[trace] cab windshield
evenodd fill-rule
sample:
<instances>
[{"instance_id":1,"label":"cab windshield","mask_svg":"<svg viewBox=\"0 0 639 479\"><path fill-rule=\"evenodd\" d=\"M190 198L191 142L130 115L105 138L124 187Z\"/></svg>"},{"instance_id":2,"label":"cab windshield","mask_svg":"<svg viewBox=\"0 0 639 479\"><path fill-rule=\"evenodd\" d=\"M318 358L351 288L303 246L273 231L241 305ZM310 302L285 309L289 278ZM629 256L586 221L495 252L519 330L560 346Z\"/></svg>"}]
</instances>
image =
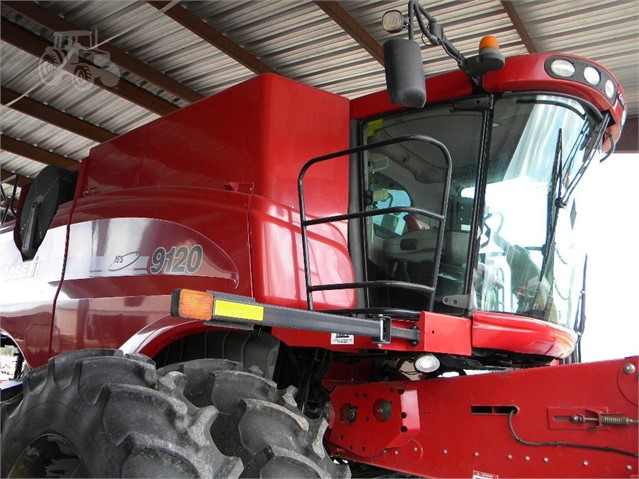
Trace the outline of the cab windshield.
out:
<instances>
[{"instance_id":1,"label":"cab windshield","mask_svg":"<svg viewBox=\"0 0 639 479\"><path fill-rule=\"evenodd\" d=\"M428 285L436 274L435 311L463 315L479 310L509 313L543 320L574 328L582 285L585 253L578 241L580 224L574 189L599 144L601 118L574 99L551 94L508 94L498 98L484 97L376 118L363 124L363 144L411 134L427 135L447 145L452 159L452 180L446 206L442 204L445 178L443 154L425 145L407 143L372 150L366 159L362 179L362 202L365 210L400 207L447 212L444 226L426 217L406 212L388 213L368 218L363 228L366 279L396 281ZM414 291L390 288L369 291L367 306L426 310L426 298ZM439 230L443 227L444 231L439 268L435 260L435 247Z\"/></svg>"},{"instance_id":2,"label":"cab windshield","mask_svg":"<svg viewBox=\"0 0 639 479\"><path fill-rule=\"evenodd\" d=\"M573 191L592 158L598 137L597 122L592 113L572 98L546 95L514 95L501 98L495 104L483 210L482 234L473 284L476 309L512 313L539 319L572 328L576 319L583 280L585 252L579 241L580 218ZM463 195L474 196L473 188L469 188Z\"/></svg>"}]
</instances>

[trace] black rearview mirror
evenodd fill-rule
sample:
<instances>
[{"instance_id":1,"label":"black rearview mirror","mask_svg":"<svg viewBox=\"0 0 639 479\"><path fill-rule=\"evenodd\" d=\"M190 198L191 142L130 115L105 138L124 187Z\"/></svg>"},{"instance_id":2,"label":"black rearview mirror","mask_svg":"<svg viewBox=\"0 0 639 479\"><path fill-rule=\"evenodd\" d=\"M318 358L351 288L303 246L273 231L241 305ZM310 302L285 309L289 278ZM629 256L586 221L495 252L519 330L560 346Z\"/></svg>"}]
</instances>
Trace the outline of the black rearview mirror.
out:
<instances>
[{"instance_id":1,"label":"black rearview mirror","mask_svg":"<svg viewBox=\"0 0 639 479\"><path fill-rule=\"evenodd\" d=\"M403 39L389 39L384 44L384 56L386 80L389 98L392 103L415 108L420 108L424 106L426 101L426 90L421 53L418 43L413 40Z\"/></svg>"}]
</instances>

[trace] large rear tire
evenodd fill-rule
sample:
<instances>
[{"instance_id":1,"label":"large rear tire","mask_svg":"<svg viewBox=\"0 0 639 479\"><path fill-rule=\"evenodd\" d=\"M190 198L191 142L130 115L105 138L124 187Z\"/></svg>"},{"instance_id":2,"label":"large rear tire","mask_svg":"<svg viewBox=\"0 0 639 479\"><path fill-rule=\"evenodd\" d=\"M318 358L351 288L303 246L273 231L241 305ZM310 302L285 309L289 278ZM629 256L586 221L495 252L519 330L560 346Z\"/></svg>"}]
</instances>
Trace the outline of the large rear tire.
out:
<instances>
[{"instance_id":1,"label":"large rear tire","mask_svg":"<svg viewBox=\"0 0 639 479\"><path fill-rule=\"evenodd\" d=\"M48 365L31 371L25 376L22 394L3 403L1 409L1 475L7 477L238 477L242 468L239 459L223 456L214 444L209 430L218 413L214 407L196 408L183 400L184 376L176 373L158 379L155 367L149 359L140 355L125 355L119 350L84 350L61 355L50 360Z\"/></svg>"},{"instance_id":2,"label":"large rear tire","mask_svg":"<svg viewBox=\"0 0 639 479\"><path fill-rule=\"evenodd\" d=\"M347 478L351 476L348 466L334 463L323 446L323 436L328 423L323 419L308 419L297 407L294 398L295 389L278 390L274 382L263 378L256 369L243 370L242 365L233 361L214 359L201 359L170 365L159 370L160 375L169 375L176 371L183 373L187 379L184 391L185 397L197 407L215 406L219 413L212 427L212 436L218 448L224 455L240 457L245 465L241 477L280 478Z\"/></svg>"}]
</instances>

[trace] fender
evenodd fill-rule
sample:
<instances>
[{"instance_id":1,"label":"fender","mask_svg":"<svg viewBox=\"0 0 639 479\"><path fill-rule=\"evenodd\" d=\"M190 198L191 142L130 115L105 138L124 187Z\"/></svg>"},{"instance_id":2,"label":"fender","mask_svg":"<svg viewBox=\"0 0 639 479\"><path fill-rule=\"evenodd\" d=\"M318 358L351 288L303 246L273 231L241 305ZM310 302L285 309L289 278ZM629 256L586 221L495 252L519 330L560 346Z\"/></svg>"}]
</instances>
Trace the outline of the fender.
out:
<instances>
[{"instance_id":1,"label":"fender","mask_svg":"<svg viewBox=\"0 0 639 479\"><path fill-rule=\"evenodd\" d=\"M128 354L134 353L138 353L153 357L159 353L163 348L176 341L187 336L217 329L207 325L200 321L188 321L170 316L166 316L161 319L150 324L141 329L122 345L118 348Z\"/></svg>"}]
</instances>

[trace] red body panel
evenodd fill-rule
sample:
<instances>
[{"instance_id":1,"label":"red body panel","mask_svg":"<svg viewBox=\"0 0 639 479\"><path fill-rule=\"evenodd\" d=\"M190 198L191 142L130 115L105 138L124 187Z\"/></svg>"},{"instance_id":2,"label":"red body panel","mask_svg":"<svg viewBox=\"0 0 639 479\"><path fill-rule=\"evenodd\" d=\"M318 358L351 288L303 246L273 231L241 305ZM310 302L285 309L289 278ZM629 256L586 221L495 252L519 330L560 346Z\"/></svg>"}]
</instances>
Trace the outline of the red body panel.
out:
<instances>
[{"instance_id":1,"label":"red body panel","mask_svg":"<svg viewBox=\"0 0 639 479\"><path fill-rule=\"evenodd\" d=\"M482 471L488 477L629 477L637 475L637 459L623 454L583 448L551 445L535 446L518 443L509 427L509 411L517 411L512 419L514 431L522 440L539 443L559 442L618 449L636 454L638 446L637 424L618 426L602 424L602 413L637 419L638 360L632 359L542 368L461 377L338 386L331 395L330 433L328 439L334 453L347 459L427 477L470 477ZM586 423L570 421L575 414L590 418ZM353 406L357 407L355 420L345 414ZM387 413L386 417L380 417L378 410L385 402ZM634 364L635 370L629 373L624 370L626 364Z\"/></svg>"},{"instance_id":2,"label":"red body panel","mask_svg":"<svg viewBox=\"0 0 639 479\"><path fill-rule=\"evenodd\" d=\"M532 354L562 358L568 357L574 350L578 337L574 331L542 321L506 314L481 311L473 311L472 343L475 348L502 349L527 354Z\"/></svg>"},{"instance_id":3,"label":"red body panel","mask_svg":"<svg viewBox=\"0 0 639 479\"><path fill-rule=\"evenodd\" d=\"M52 354L79 347L117 346L166 315L161 306L174 288L210 289L250 296L269 304L305 308L305 292L299 233L297 175L305 161L313 157L349 147L349 121L399 109L381 92L351 101L274 75L263 75L171 114L93 149L82 165L66 278L59 295L55 320L52 305L61 278L66 225L71 205L63 205L36 259L28 267L23 264L7 230L2 236L4 261L2 309L2 330L17 342L31 365L40 365ZM402 340L381 347L385 349L471 354L473 348L499 349L564 358L574 346L575 336L553 325L478 313L471 321L424 316L419 321L425 338L417 348ZM577 95L610 112L614 122L620 123L621 101L611 106L602 94L580 83L549 78L543 66L550 53L508 58L503 70L485 75L484 89L497 93L510 90L544 90ZM351 282L354 276L348 254L346 224L311 227L309 235L313 284ZM309 170L305 183L306 208L310 217L346 212L348 200L348 161L344 157ZM371 348L370 339L335 342L330 334L276 329L273 333L289 344L352 351ZM151 274L153 254L161 247L167 255L201 246L204 257L196 272ZM427 79L430 103L472 95L471 81L458 71ZM316 307L350 307L354 302L353 292L315 293ZM101 276L90 269L100 263L107 270L135 259L139 271L131 275L126 268ZM26 300L18 293L38 290ZM171 255L167 266L178 260Z\"/></svg>"},{"instance_id":4,"label":"red body panel","mask_svg":"<svg viewBox=\"0 0 639 479\"><path fill-rule=\"evenodd\" d=\"M64 251L64 224L70 205L65 205L60 208L58 217L53 220L52 229L45 237L40 247L40 253L33 261L23 262L19 251L14 243L12 222L5 225L0 229L0 246L2 266L0 298L0 329L17 343L29 364L39 365L45 363L50 357L49 348L52 324L52 306L61 276Z\"/></svg>"},{"instance_id":5,"label":"red body panel","mask_svg":"<svg viewBox=\"0 0 639 479\"><path fill-rule=\"evenodd\" d=\"M31 367L42 365L51 355L78 348L117 347L168 315L169 294L177 288L208 289L255 297L277 305L305 306L305 292L299 235L297 176L304 163L315 156L349 147L348 100L274 75L264 75L166 116L93 149L84 163L78 182L78 198L71 225L69 251L65 279L59 293L54 319L53 305L62 272L68 218L71 204L62 205L34 261L23 264L9 225L2 236L3 266L3 293L0 302L3 332L14 338ZM309 172L306 181L306 207L310 215L328 215L346 212L348 197L348 160L340 159ZM351 282L354 276L347 249L345 225L316 229L309 240L316 282ZM343 307L353 305L352 292L318 295L318 305ZM153 264L153 254L163 249L163 267ZM187 271L181 251L198 267ZM182 327L175 337L195 331ZM155 333L159 338L165 329L158 326Z\"/></svg>"},{"instance_id":6,"label":"red body panel","mask_svg":"<svg viewBox=\"0 0 639 479\"><path fill-rule=\"evenodd\" d=\"M93 194L136 187L174 187L235 188L264 197L289 208L298 209L297 176L303 164L313 157L347 148L349 140L349 100L275 75L265 74L165 116L151 123L94 148L89 155L87 178L84 189ZM319 175L311 175L308 179L307 212L312 215L325 215L345 210L348 197L348 163L336 161Z\"/></svg>"},{"instance_id":7,"label":"red body panel","mask_svg":"<svg viewBox=\"0 0 639 479\"><path fill-rule=\"evenodd\" d=\"M254 196L250 216L252 251L252 264L254 273L255 299L259 302L281 306L307 309L305 280L299 215L296 211L260 197ZM314 284L340 283L353 282L354 275L344 229L330 224L314 227L309 234L309 250L312 266L312 279ZM318 292L313 296L317 307L354 307L355 295L349 290Z\"/></svg>"}]
</instances>

